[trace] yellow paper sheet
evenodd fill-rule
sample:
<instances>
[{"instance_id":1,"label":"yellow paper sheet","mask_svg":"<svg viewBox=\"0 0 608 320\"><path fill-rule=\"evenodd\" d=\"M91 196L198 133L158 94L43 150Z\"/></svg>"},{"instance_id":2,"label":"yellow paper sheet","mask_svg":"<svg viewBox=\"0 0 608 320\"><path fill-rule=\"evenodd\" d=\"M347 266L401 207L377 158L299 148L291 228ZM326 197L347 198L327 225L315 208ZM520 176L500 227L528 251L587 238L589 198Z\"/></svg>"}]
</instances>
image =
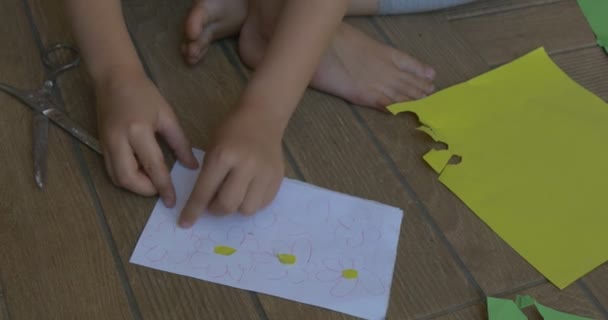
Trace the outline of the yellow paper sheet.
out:
<instances>
[{"instance_id":1,"label":"yellow paper sheet","mask_svg":"<svg viewBox=\"0 0 608 320\"><path fill-rule=\"evenodd\" d=\"M449 145L448 151L431 151L424 159L440 174L440 180L470 207L474 212L541 273L558 287L563 288L608 260L608 105L573 81L551 61L544 49L541 48L513 62L466 82L444 90L422 100L390 106L389 110L394 113L409 111L415 112L433 138ZM462 156L462 162L456 165L447 165L451 155Z\"/></svg>"}]
</instances>

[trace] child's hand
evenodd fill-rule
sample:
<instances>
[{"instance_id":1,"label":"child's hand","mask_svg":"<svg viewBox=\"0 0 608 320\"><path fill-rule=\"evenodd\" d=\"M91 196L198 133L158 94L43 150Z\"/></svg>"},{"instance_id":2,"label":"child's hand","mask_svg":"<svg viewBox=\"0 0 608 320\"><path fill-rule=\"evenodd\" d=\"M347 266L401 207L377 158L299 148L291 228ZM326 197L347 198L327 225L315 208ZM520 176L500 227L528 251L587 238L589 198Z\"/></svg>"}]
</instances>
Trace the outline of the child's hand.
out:
<instances>
[{"instance_id":1,"label":"child's hand","mask_svg":"<svg viewBox=\"0 0 608 320\"><path fill-rule=\"evenodd\" d=\"M110 84L99 86L96 91L98 103L98 117L100 138L107 170L113 182L119 186L142 195L151 196L159 193L165 204L170 207L174 206L176 198L174 188L159 145L155 137L157 132L164 138L173 150L181 163L190 168L196 168L198 164L191 150L190 143L184 134L173 111L151 81L143 74L136 74L113 79Z\"/></svg>"},{"instance_id":2,"label":"child's hand","mask_svg":"<svg viewBox=\"0 0 608 320\"><path fill-rule=\"evenodd\" d=\"M281 143L283 130L268 115L259 110L246 110L240 109L219 128L214 145L206 154L203 166L194 189L180 217L179 225L183 227L191 227L207 208L212 213L223 214L238 212L245 214L252 214L266 206L273 200L277 193L284 175L284 166Z\"/></svg>"}]
</instances>

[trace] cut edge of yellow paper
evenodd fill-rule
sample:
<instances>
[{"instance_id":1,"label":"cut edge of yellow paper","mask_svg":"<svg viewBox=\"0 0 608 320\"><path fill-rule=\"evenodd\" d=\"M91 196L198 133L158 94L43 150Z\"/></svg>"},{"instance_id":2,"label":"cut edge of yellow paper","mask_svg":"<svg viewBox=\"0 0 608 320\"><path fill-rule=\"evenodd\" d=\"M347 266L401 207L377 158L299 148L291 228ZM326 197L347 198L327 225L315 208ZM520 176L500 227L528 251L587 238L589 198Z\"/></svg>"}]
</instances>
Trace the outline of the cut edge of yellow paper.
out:
<instances>
[{"instance_id":1,"label":"cut edge of yellow paper","mask_svg":"<svg viewBox=\"0 0 608 320\"><path fill-rule=\"evenodd\" d=\"M419 127L416 129L425 133L430 136L433 140L439 142L440 140L436 133L435 132L431 127L424 125Z\"/></svg>"},{"instance_id":2,"label":"cut edge of yellow paper","mask_svg":"<svg viewBox=\"0 0 608 320\"><path fill-rule=\"evenodd\" d=\"M445 169L449 164L449 160L455 155L459 155L450 144L450 142L442 138L434 127L425 122L424 116L420 114L423 110L419 104L423 100L411 101L397 103L387 106L387 110L396 116L401 113L410 112L416 116L421 125L417 130L424 132L435 141L447 144L449 149L443 150L432 149L425 154L423 158L428 165L437 173L442 174ZM570 78L567 73L560 68L551 58L548 54L545 48L541 46L521 56L513 61L504 64L470 79L453 85L434 94L434 95L447 94L453 89L462 86L474 85L480 81L484 81L489 76L498 72L502 69L508 68L512 68L514 63L521 63L521 61L539 54L548 57L547 62L550 63L554 70L559 72L560 76L587 92L597 100L606 103L605 101L586 88Z\"/></svg>"},{"instance_id":3,"label":"cut edge of yellow paper","mask_svg":"<svg viewBox=\"0 0 608 320\"><path fill-rule=\"evenodd\" d=\"M441 150L433 149L426 153L423 158L437 173L441 174L442 172L448 164L449 160L451 159L453 155L451 151L447 150Z\"/></svg>"},{"instance_id":4,"label":"cut edge of yellow paper","mask_svg":"<svg viewBox=\"0 0 608 320\"><path fill-rule=\"evenodd\" d=\"M425 154L423 158L431 167L435 171L440 174L442 173L445 168L448 164L453 155L452 151L450 151L448 146L448 149L439 150L437 149L432 149ZM437 142L448 143L440 138L434 129L429 126L424 124L416 129L423 132Z\"/></svg>"},{"instance_id":5,"label":"cut edge of yellow paper","mask_svg":"<svg viewBox=\"0 0 608 320\"><path fill-rule=\"evenodd\" d=\"M438 135L437 129L427 123L424 114L426 105L417 101L397 103L386 107L393 115L406 112L410 112L416 116L422 125L416 129L429 135L435 141L445 143L449 146L447 150L442 150L432 149L422 157L426 163L435 171L440 174L439 180L443 182L441 178L449 164L450 158L456 154L449 142ZM540 47L511 62L482 74L467 81L456 84L435 94L449 93L451 90L461 86L475 85L479 81L483 81L486 79L477 79L495 72L503 68L511 67L514 62L527 57L535 55L542 55L547 57L549 62L561 76L580 88L587 92L596 99L605 104L607 103L598 96L569 77L551 58L547 53L544 47ZM560 289L564 289L577 280L575 279L560 279L560 277L546 271L542 274ZM526 254L518 251L526 260L536 267L536 260ZM450 187L444 183L449 189ZM590 269L587 273L592 271Z\"/></svg>"},{"instance_id":6,"label":"cut edge of yellow paper","mask_svg":"<svg viewBox=\"0 0 608 320\"><path fill-rule=\"evenodd\" d=\"M596 99L604 103L608 103L585 87L575 81L561 68L550 57L545 48L541 46L529 52L510 62L478 75L468 80L460 82L436 92L431 96L420 100L395 103L386 107L386 109L394 115L406 112L411 112L420 118L415 109L418 107L418 103L433 96L441 95L456 87L474 84L485 79L502 70L508 68L512 68L514 63L521 63L521 61L532 56L540 54L548 57L548 61L554 68L555 71L559 71L560 75L561 76L592 95ZM436 132L435 128L430 131ZM424 126L429 127L428 125L424 124Z\"/></svg>"}]
</instances>

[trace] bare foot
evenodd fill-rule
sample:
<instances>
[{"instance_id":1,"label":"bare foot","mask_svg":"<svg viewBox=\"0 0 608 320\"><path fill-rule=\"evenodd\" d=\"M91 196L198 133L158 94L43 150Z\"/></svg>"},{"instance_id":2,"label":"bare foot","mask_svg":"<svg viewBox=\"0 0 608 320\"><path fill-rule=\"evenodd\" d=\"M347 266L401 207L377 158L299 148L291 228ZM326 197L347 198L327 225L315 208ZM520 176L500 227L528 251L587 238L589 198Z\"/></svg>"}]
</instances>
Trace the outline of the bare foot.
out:
<instances>
[{"instance_id":1,"label":"bare foot","mask_svg":"<svg viewBox=\"0 0 608 320\"><path fill-rule=\"evenodd\" d=\"M348 24L343 23L321 63L311 83L312 87L341 97L350 102L358 105L383 109L393 103L421 99L432 93L435 89L432 82L435 76L435 71L430 67L423 64L405 53L376 41Z\"/></svg>"},{"instance_id":2,"label":"bare foot","mask_svg":"<svg viewBox=\"0 0 608 320\"><path fill-rule=\"evenodd\" d=\"M247 14L247 0L193 0L192 6L185 20L184 27L184 41L181 46L181 50L185 60L190 64L194 64L201 60L208 50L211 42L226 37L235 35L239 32Z\"/></svg>"},{"instance_id":3,"label":"bare foot","mask_svg":"<svg viewBox=\"0 0 608 320\"><path fill-rule=\"evenodd\" d=\"M257 16L250 13L247 17L240 32L238 47L239 55L242 61L248 66L254 69L262 62L268 43L267 35L272 33L273 26L267 26L267 28L262 28L263 25L261 19Z\"/></svg>"},{"instance_id":4,"label":"bare foot","mask_svg":"<svg viewBox=\"0 0 608 320\"><path fill-rule=\"evenodd\" d=\"M376 41L348 24L343 23L339 29L330 47L324 56L311 82L311 87L340 97L354 104L385 110L385 107L393 103L421 99L432 93L435 89L432 83L436 72L431 68L402 52ZM253 68L261 62L268 42L267 38L260 31L260 25L254 16L249 16L243 27L239 41L239 52L244 62Z\"/></svg>"}]
</instances>

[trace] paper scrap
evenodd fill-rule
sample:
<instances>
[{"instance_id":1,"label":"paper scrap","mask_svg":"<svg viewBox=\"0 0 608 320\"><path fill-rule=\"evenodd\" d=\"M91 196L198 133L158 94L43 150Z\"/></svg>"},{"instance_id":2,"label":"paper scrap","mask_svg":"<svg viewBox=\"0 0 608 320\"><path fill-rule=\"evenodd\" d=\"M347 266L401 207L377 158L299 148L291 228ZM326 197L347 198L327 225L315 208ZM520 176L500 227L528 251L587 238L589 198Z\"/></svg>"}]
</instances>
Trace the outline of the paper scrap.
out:
<instances>
[{"instance_id":1,"label":"paper scrap","mask_svg":"<svg viewBox=\"0 0 608 320\"><path fill-rule=\"evenodd\" d=\"M558 311L547 307L542 305L537 302L534 304L544 320L592 320L592 319L575 315L573 315Z\"/></svg>"},{"instance_id":2,"label":"paper scrap","mask_svg":"<svg viewBox=\"0 0 608 320\"><path fill-rule=\"evenodd\" d=\"M166 208L161 201L157 202L129 262L152 268L238 288L259 292L325 308L367 319L383 319L387 311L402 217L404 213L400 209L327 190L286 178L275 200L271 205L252 217L235 214L224 217L205 215L189 230L180 229L176 224L179 212L184 206L198 176L198 170L189 170L177 163L170 173L179 196L174 210ZM194 150L200 163L203 157L202 151Z\"/></svg>"},{"instance_id":3,"label":"paper scrap","mask_svg":"<svg viewBox=\"0 0 608 320\"><path fill-rule=\"evenodd\" d=\"M583 13L587 19L592 29L596 36L598 45L600 45L608 54L608 1L604 0L578 0L578 3Z\"/></svg>"},{"instance_id":4,"label":"paper scrap","mask_svg":"<svg viewBox=\"0 0 608 320\"><path fill-rule=\"evenodd\" d=\"M545 306L539 303L533 298L530 296L522 296L518 295L515 302L511 300L488 297L487 301L489 320L527 320L527 318L521 310L530 306L535 306L538 311L544 320L590 320L592 319L564 313Z\"/></svg>"},{"instance_id":5,"label":"paper scrap","mask_svg":"<svg viewBox=\"0 0 608 320\"><path fill-rule=\"evenodd\" d=\"M608 260L608 239L605 194L608 189L608 148L605 141L608 136L608 105L573 81L552 62L542 47L517 60L466 82L439 92L422 100L392 105L388 109L395 114L408 111L416 113L426 130L436 140L448 144L448 150L430 152L424 158L440 175L439 179L500 236L540 272L558 287L563 288ZM455 166L447 164L451 155L461 156L461 162Z\"/></svg>"},{"instance_id":6,"label":"paper scrap","mask_svg":"<svg viewBox=\"0 0 608 320\"><path fill-rule=\"evenodd\" d=\"M487 302L487 306L488 310L489 320L527 320L527 318L513 301L509 300L488 297Z\"/></svg>"},{"instance_id":7,"label":"paper scrap","mask_svg":"<svg viewBox=\"0 0 608 320\"><path fill-rule=\"evenodd\" d=\"M523 296L519 295L517 295L516 298L515 303L519 309L521 309L526 308L530 306L535 305L536 301L535 299L528 295Z\"/></svg>"}]
</instances>

